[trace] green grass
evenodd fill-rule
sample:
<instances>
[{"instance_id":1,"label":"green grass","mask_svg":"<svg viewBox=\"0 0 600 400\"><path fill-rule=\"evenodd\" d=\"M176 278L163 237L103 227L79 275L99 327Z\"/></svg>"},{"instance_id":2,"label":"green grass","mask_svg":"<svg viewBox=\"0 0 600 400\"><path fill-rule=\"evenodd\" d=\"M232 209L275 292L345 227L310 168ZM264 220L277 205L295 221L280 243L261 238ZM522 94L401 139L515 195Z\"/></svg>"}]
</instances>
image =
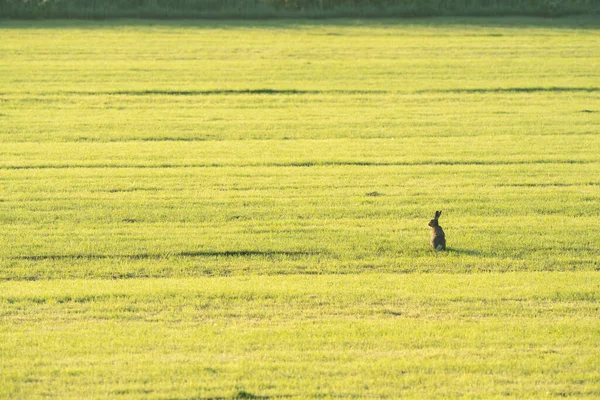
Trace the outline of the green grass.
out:
<instances>
[{"instance_id":1,"label":"green grass","mask_svg":"<svg viewBox=\"0 0 600 400\"><path fill-rule=\"evenodd\" d=\"M147 18L170 19L193 18L246 18L250 19L304 17L318 18L347 17L420 17L443 16L504 16L511 15L549 17L598 14L600 7L595 0L347 0L93 0L0 0L0 17L24 19L57 18L103 19L108 18Z\"/></svg>"},{"instance_id":2,"label":"green grass","mask_svg":"<svg viewBox=\"0 0 600 400\"><path fill-rule=\"evenodd\" d=\"M41 396L68 398L128 397L135 398L235 398L244 393L262 398L292 398L507 397L595 397L600 394L598 308L600 290L596 272L556 273L524 273L457 275L432 274L218 278L111 281L81 280L1 283L2 325L0 329L4 371L0 380L0 393L8 397L31 398Z\"/></svg>"},{"instance_id":3,"label":"green grass","mask_svg":"<svg viewBox=\"0 0 600 400\"><path fill-rule=\"evenodd\" d=\"M19 23L6 23L3 31L2 116L0 171L4 186L0 202L5 244L0 251L5 266L0 275L4 279L226 275L252 273L335 273L415 271L597 270L600 233L591 227L597 214L600 188L599 138L598 35L594 19L580 18L553 22L532 19L387 21L220 23L44 23L27 30ZM447 230L451 252L438 258L428 250L428 222L436 208L445 210L441 223Z\"/></svg>"},{"instance_id":4,"label":"green grass","mask_svg":"<svg viewBox=\"0 0 600 400\"><path fill-rule=\"evenodd\" d=\"M598 397L598 301L600 294L600 114L599 25L596 17L575 17L556 20L523 18L488 19L231 21L0 22L0 375L0 398L240 398L557 397ZM450 251L438 254L430 251L428 222L439 208Z\"/></svg>"}]
</instances>

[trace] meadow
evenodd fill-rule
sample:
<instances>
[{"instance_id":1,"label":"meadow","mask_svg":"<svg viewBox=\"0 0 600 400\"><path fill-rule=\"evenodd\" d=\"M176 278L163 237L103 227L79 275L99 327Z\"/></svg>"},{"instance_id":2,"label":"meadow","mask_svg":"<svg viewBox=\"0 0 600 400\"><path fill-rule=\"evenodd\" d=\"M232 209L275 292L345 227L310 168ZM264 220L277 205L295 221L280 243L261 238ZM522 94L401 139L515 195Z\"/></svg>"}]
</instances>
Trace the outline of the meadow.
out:
<instances>
[{"instance_id":1,"label":"meadow","mask_svg":"<svg viewBox=\"0 0 600 400\"><path fill-rule=\"evenodd\" d=\"M0 398L99 398L222 399L227 398L600 397L600 308L600 86L600 25L596 17L555 18L444 18L393 20L158 21L154 20L0 22ZM440 208L450 250L439 254L430 250L428 222Z\"/></svg>"},{"instance_id":2,"label":"meadow","mask_svg":"<svg viewBox=\"0 0 600 400\"><path fill-rule=\"evenodd\" d=\"M196 18L225 19L306 18L373 17L385 18L394 17L478 16L519 16L560 17L578 15L600 15L600 4L594 0L93 0L0 0L0 18L34 19L51 18L85 19L130 18L183 19Z\"/></svg>"}]
</instances>

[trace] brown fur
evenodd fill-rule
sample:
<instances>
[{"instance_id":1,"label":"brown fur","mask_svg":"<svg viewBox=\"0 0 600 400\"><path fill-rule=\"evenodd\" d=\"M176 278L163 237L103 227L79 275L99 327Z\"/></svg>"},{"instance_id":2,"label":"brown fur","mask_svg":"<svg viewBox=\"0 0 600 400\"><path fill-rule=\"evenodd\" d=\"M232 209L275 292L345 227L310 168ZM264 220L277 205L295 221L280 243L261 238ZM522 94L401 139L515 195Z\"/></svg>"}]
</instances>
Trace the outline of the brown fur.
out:
<instances>
[{"instance_id":1,"label":"brown fur","mask_svg":"<svg viewBox=\"0 0 600 400\"><path fill-rule=\"evenodd\" d=\"M441 211L436 211L435 218L430 221L428 225L431 229L431 240L430 244L433 249L438 250L438 248L441 244L440 250L446 250L446 241L445 234L442 228L439 224L438 220L440 215L441 215Z\"/></svg>"}]
</instances>

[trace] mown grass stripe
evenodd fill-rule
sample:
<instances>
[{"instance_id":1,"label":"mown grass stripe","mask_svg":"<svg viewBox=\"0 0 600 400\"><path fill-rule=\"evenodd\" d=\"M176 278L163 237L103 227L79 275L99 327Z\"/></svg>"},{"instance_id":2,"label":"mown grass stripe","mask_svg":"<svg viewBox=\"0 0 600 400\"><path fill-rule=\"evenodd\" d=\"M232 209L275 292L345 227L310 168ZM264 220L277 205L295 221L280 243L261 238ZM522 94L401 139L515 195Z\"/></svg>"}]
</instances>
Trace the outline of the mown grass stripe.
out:
<instances>
[{"instance_id":1,"label":"mown grass stripe","mask_svg":"<svg viewBox=\"0 0 600 400\"><path fill-rule=\"evenodd\" d=\"M474 93L478 94L493 93L507 93L584 92L591 93L600 91L600 87L568 87L506 87L484 88L459 88L437 89L405 90L393 90L335 89L319 90L266 88L262 89L220 89L198 90L179 90L157 89L102 91L59 91L45 92L41 91L31 92L17 92L21 94L33 94L37 96L54 96L58 95L79 96L188 96L213 96L217 95L230 96L263 95L274 95L278 96L293 95L327 95L331 94L348 95L402 95L436 93L450 93L465 94ZM0 96L8 96L16 94L9 92L0 92ZM28 101L33 101L36 99L29 96Z\"/></svg>"},{"instance_id":2,"label":"mown grass stripe","mask_svg":"<svg viewBox=\"0 0 600 400\"><path fill-rule=\"evenodd\" d=\"M479 93L525 93L548 92L554 92L558 93L563 92L586 92L591 93L600 91L600 87L508 87L504 88L464 88L442 89L427 89L414 91L414 93L420 94L429 93L456 93L460 94Z\"/></svg>"},{"instance_id":3,"label":"mown grass stripe","mask_svg":"<svg viewBox=\"0 0 600 400\"><path fill-rule=\"evenodd\" d=\"M240 168L271 167L279 168L296 167L317 167L340 166L376 167L399 166L490 166L513 165L561 164L595 164L600 163L600 160L579 160L571 159L569 160L534 160L512 161L479 161L475 160L461 161L448 161L444 160L436 161L391 162L347 161L315 161L279 163L247 163L243 164L227 163L204 163L182 164L69 164L43 165L8 165L0 166L0 170L54 169L159 169L182 168L221 168L236 167Z\"/></svg>"},{"instance_id":4,"label":"mown grass stripe","mask_svg":"<svg viewBox=\"0 0 600 400\"><path fill-rule=\"evenodd\" d=\"M304 251L297 251L291 250L287 251L275 250L232 250L226 251L193 251L169 253L150 253L128 254L62 254L9 256L7 259L33 261L60 260L90 260L113 259L129 259L133 260L156 259L161 259L175 257L192 258L215 257L265 257L270 258L279 256L292 257L299 257L325 254L321 251L310 250Z\"/></svg>"}]
</instances>

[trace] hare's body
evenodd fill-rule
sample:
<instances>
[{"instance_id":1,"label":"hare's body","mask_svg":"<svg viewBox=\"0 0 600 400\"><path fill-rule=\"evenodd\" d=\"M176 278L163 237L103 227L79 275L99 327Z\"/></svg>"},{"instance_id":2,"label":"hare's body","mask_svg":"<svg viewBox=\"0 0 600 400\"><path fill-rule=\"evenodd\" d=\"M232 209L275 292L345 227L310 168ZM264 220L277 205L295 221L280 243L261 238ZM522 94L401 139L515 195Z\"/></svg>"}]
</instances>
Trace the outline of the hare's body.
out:
<instances>
[{"instance_id":1,"label":"hare's body","mask_svg":"<svg viewBox=\"0 0 600 400\"><path fill-rule=\"evenodd\" d=\"M446 243L445 234L442 228L443 227L438 226L433 228L432 227L431 236L431 247L436 250L445 250L446 248Z\"/></svg>"},{"instance_id":2,"label":"hare's body","mask_svg":"<svg viewBox=\"0 0 600 400\"><path fill-rule=\"evenodd\" d=\"M446 241L445 234L442 228L438 222L439 216L441 215L441 211L436 211L435 218L429 222L429 226L431 229L431 240L430 244L433 249L438 251L442 250L446 250Z\"/></svg>"}]
</instances>

